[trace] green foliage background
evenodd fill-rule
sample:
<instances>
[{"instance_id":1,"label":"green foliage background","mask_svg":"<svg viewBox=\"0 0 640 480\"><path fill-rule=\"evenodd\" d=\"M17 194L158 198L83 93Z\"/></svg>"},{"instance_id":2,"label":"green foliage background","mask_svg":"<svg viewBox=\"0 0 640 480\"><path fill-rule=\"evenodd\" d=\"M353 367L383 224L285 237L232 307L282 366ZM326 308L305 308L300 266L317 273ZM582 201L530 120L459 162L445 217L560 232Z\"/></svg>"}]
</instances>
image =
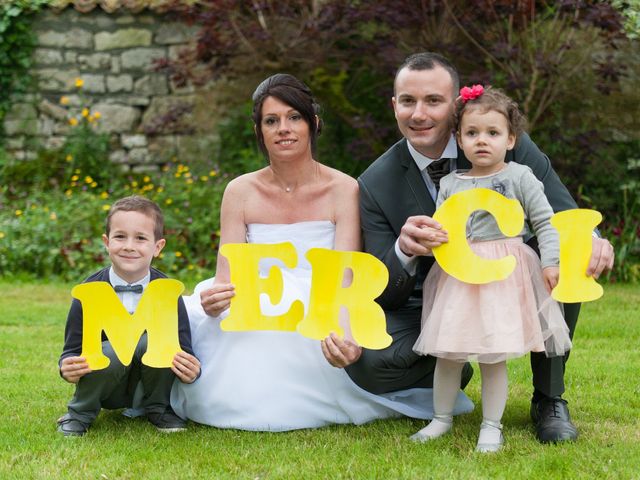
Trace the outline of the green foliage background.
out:
<instances>
[{"instance_id":1,"label":"green foliage background","mask_svg":"<svg viewBox=\"0 0 640 480\"><path fill-rule=\"evenodd\" d=\"M610 278L616 281L640 281L640 140L637 133L637 110L640 99L634 80L640 73L638 39L639 1L492 2L481 0L468 9L468 1L436 1L420 4L409 0L350 1L268 0L259 3L199 2L190 7L177 0L172 14L199 26L197 53L165 67L177 83L201 83L224 78L225 113L217 132L220 139L208 159L176 158L161 171L150 175L124 175L108 160L109 140L84 121L73 128L65 146L57 151L41 151L34 161L17 161L0 152L0 275L80 277L105 262L100 237L106 207L113 199L133 192L145 194L157 200L167 213L167 248L158 266L172 273L200 271L214 273L220 197L228 179L267 164L256 148L248 101L255 86L266 76L281 70L295 74L309 85L322 106L325 127L318 143L318 160L356 176L399 137L390 103L394 70L408 54L426 50L439 51L455 61L464 84L481 83L500 86L517 99L531 122L531 136L552 160L554 166L581 206L602 211L605 219L600 229L616 248L616 268ZM29 67L33 40L28 28L33 12L47 3L43 0L20 0L0 6L0 117L16 94L28 88L28 82L18 81ZM535 10L535 16L521 6L526 3Z\"/></svg>"},{"instance_id":2,"label":"green foliage background","mask_svg":"<svg viewBox=\"0 0 640 480\"><path fill-rule=\"evenodd\" d=\"M32 63L32 53L35 46L35 37L31 27L34 14L49 2L46 0L12 0L12 1L0 4L0 130L2 129L3 118L19 94L26 92L30 85L29 69ZM0 141L3 133L0 131Z\"/></svg>"}]
</instances>

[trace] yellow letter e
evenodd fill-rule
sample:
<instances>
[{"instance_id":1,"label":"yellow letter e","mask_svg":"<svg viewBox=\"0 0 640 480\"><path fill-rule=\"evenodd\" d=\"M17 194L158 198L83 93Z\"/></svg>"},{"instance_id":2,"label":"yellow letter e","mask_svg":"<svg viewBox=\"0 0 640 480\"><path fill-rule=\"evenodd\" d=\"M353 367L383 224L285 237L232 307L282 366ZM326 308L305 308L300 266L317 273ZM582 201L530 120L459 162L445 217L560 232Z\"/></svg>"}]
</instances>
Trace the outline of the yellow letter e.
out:
<instances>
[{"instance_id":1,"label":"yellow letter e","mask_svg":"<svg viewBox=\"0 0 640 480\"><path fill-rule=\"evenodd\" d=\"M229 260L230 274L230 281L234 285L236 294L232 300L228 316L220 324L220 328L225 331L271 330L290 331L295 331L297 323L301 320L304 314L304 306L300 300L293 301L291 308L283 314L278 316L267 316L262 314L260 306L260 293L266 293L273 305L277 305L282 300L283 286L282 271L276 265L271 268L267 277L262 279L259 275L259 263L262 258L276 258L284 262L286 268L294 268L297 263L297 253L292 243L286 242L277 244L250 244L246 243L226 244L221 247L220 252Z\"/></svg>"}]
</instances>

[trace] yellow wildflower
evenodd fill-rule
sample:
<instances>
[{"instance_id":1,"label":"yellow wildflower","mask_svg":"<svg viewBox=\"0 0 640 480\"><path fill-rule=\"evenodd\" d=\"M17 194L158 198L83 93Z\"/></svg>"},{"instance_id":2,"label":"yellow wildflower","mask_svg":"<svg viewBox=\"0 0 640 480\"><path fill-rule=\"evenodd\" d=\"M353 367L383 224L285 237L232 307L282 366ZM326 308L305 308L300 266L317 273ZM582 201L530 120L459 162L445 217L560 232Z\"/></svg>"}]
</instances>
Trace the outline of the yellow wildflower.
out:
<instances>
[{"instance_id":1,"label":"yellow wildflower","mask_svg":"<svg viewBox=\"0 0 640 480\"><path fill-rule=\"evenodd\" d=\"M80 78L76 78L75 81L75 86L78 88L82 88L84 84L84 81Z\"/></svg>"},{"instance_id":2,"label":"yellow wildflower","mask_svg":"<svg viewBox=\"0 0 640 480\"><path fill-rule=\"evenodd\" d=\"M164 190L165 189L161 186L159 186L156 190L157 193L162 193Z\"/></svg>"},{"instance_id":3,"label":"yellow wildflower","mask_svg":"<svg viewBox=\"0 0 640 480\"><path fill-rule=\"evenodd\" d=\"M70 101L69 97L65 96L61 96L59 100L59 102L61 105L65 105L65 106L69 104L70 102Z\"/></svg>"},{"instance_id":4,"label":"yellow wildflower","mask_svg":"<svg viewBox=\"0 0 640 480\"><path fill-rule=\"evenodd\" d=\"M216 170L212 170L209 172L209 176L212 177L216 176L217 174Z\"/></svg>"},{"instance_id":5,"label":"yellow wildflower","mask_svg":"<svg viewBox=\"0 0 640 480\"><path fill-rule=\"evenodd\" d=\"M107 199L109 196L108 192L105 191L101 193L100 196L101 199Z\"/></svg>"},{"instance_id":6,"label":"yellow wildflower","mask_svg":"<svg viewBox=\"0 0 640 480\"><path fill-rule=\"evenodd\" d=\"M93 116L89 116L87 119L89 123L93 123L94 119L94 117Z\"/></svg>"},{"instance_id":7,"label":"yellow wildflower","mask_svg":"<svg viewBox=\"0 0 640 480\"><path fill-rule=\"evenodd\" d=\"M149 183L151 179L150 178L149 176L144 176L143 178L143 182L145 183Z\"/></svg>"},{"instance_id":8,"label":"yellow wildflower","mask_svg":"<svg viewBox=\"0 0 640 480\"><path fill-rule=\"evenodd\" d=\"M169 205L173 202L171 198L169 198L165 200L165 204L168 205Z\"/></svg>"},{"instance_id":9,"label":"yellow wildflower","mask_svg":"<svg viewBox=\"0 0 640 480\"><path fill-rule=\"evenodd\" d=\"M0 232L0 239L3 239L5 237L5 233L4 232Z\"/></svg>"},{"instance_id":10,"label":"yellow wildflower","mask_svg":"<svg viewBox=\"0 0 640 480\"><path fill-rule=\"evenodd\" d=\"M91 176L85 176L84 180L85 182L85 183L89 184L93 182L93 180Z\"/></svg>"},{"instance_id":11,"label":"yellow wildflower","mask_svg":"<svg viewBox=\"0 0 640 480\"><path fill-rule=\"evenodd\" d=\"M50 216L48 217L53 221L57 220L57 216L55 212L51 212Z\"/></svg>"},{"instance_id":12,"label":"yellow wildflower","mask_svg":"<svg viewBox=\"0 0 640 480\"><path fill-rule=\"evenodd\" d=\"M71 178L71 180L75 182L76 181L80 178L79 177L76 173L76 175L73 175Z\"/></svg>"},{"instance_id":13,"label":"yellow wildflower","mask_svg":"<svg viewBox=\"0 0 640 480\"><path fill-rule=\"evenodd\" d=\"M65 191L65 195L68 197L70 197L72 194L72 190L68 189Z\"/></svg>"},{"instance_id":14,"label":"yellow wildflower","mask_svg":"<svg viewBox=\"0 0 640 480\"><path fill-rule=\"evenodd\" d=\"M85 108L82 109L81 115L86 118L87 117L89 116L89 109L85 107Z\"/></svg>"},{"instance_id":15,"label":"yellow wildflower","mask_svg":"<svg viewBox=\"0 0 640 480\"><path fill-rule=\"evenodd\" d=\"M79 169L75 169L74 172L76 174L80 174L81 172L81 170Z\"/></svg>"},{"instance_id":16,"label":"yellow wildflower","mask_svg":"<svg viewBox=\"0 0 640 480\"><path fill-rule=\"evenodd\" d=\"M206 176L201 176L200 179L202 182L206 182L208 181L208 177Z\"/></svg>"},{"instance_id":17,"label":"yellow wildflower","mask_svg":"<svg viewBox=\"0 0 640 480\"><path fill-rule=\"evenodd\" d=\"M65 159L68 162L72 162L73 160L73 156L69 154L68 154Z\"/></svg>"},{"instance_id":18,"label":"yellow wildflower","mask_svg":"<svg viewBox=\"0 0 640 480\"><path fill-rule=\"evenodd\" d=\"M102 206L102 209L103 211L107 211L112 207L108 204L106 204Z\"/></svg>"},{"instance_id":19,"label":"yellow wildflower","mask_svg":"<svg viewBox=\"0 0 640 480\"><path fill-rule=\"evenodd\" d=\"M164 257L164 253L160 253L158 257L159 259L163 259Z\"/></svg>"},{"instance_id":20,"label":"yellow wildflower","mask_svg":"<svg viewBox=\"0 0 640 480\"><path fill-rule=\"evenodd\" d=\"M188 178L186 181L187 184L191 184L193 183L193 179L192 178Z\"/></svg>"},{"instance_id":21,"label":"yellow wildflower","mask_svg":"<svg viewBox=\"0 0 640 480\"><path fill-rule=\"evenodd\" d=\"M71 126L75 126L78 125L78 119L74 117L71 117L68 122Z\"/></svg>"},{"instance_id":22,"label":"yellow wildflower","mask_svg":"<svg viewBox=\"0 0 640 480\"><path fill-rule=\"evenodd\" d=\"M15 215L17 216L21 216L23 213L23 211L19 209L15 210Z\"/></svg>"},{"instance_id":23,"label":"yellow wildflower","mask_svg":"<svg viewBox=\"0 0 640 480\"><path fill-rule=\"evenodd\" d=\"M188 271L189 270L193 270L195 268L194 265L190 264L187 266Z\"/></svg>"},{"instance_id":24,"label":"yellow wildflower","mask_svg":"<svg viewBox=\"0 0 640 480\"><path fill-rule=\"evenodd\" d=\"M93 113L93 115L96 120L97 120L101 118L101 113L97 111Z\"/></svg>"},{"instance_id":25,"label":"yellow wildflower","mask_svg":"<svg viewBox=\"0 0 640 480\"><path fill-rule=\"evenodd\" d=\"M131 184L131 186L135 188L136 187L138 186L138 182L136 181L132 181Z\"/></svg>"},{"instance_id":26,"label":"yellow wildflower","mask_svg":"<svg viewBox=\"0 0 640 480\"><path fill-rule=\"evenodd\" d=\"M94 181L89 185L93 188L95 188L97 186L97 182Z\"/></svg>"},{"instance_id":27,"label":"yellow wildflower","mask_svg":"<svg viewBox=\"0 0 640 480\"><path fill-rule=\"evenodd\" d=\"M179 258L182 257L183 254L181 253L183 252L177 251L175 252L175 256Z\"/></svg>"}]
</instances>

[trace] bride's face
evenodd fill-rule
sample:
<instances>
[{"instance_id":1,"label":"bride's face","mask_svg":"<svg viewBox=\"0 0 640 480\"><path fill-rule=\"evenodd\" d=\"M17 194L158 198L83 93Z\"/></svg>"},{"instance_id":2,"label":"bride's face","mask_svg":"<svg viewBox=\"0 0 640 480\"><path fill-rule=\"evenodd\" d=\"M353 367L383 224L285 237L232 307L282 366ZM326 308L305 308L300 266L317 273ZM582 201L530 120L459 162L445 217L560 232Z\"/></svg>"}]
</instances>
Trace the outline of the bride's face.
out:
<instances>
[{"instance_id":1,"label":"bride's face","mask_svg":"<svg viewBox=\"0 0 640 480\"><path fill-rule=\"evenodd\" d=\"M269 96L265 99L262 106L262 118L260 126L266 148L270 159L279 158L296 158L303 155L311 154L309 126L302 116L298 111L274 97Z\"/></svg>"}]
</instances>

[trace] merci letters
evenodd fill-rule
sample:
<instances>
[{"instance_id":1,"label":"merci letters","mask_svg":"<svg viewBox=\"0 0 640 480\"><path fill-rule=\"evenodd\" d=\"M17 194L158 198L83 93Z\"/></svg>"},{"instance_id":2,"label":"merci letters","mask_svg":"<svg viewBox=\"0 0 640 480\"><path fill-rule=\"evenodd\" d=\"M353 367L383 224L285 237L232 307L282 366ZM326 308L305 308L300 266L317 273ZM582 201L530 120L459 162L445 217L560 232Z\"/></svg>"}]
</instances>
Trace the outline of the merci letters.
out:
<instances>
[{"instance_id":1,"label":"merci letters","mask_svg":"<svg viewBox=\"0 0 640 480\"><path fill-rule=\"evenodd\" d=\"M278 244L226 244L221 247L221 253L229 259L231 281L237 290L228 315L220 324L221 329L229 331L270 330L293 331L314 339L323 339L333 332L345 334L339 323L340 309L348 309L352 336L361 346L372 349L381 349L391 344L391 337L387 334L384 311L375 301L387 285L388 272L384 264L370 254L359 252L345 252L318 248L310 249L305 255L312 267L312 277L309 303L306 316L302 301L294 301L286 312L277 316L266 316L260 310L260 294L266 294L274 305L281 301L283 289L282 270L274 265L264 279L259 274L259 261L265 258L278 258L289 269L297 265L297 254L293 244L287 242ZM179 352L177 302L185 287L180 281L168 279L157 279L150 283L143 295L136 312L132 315L125 310L111 286L104 282L84 283L73 288L72 295L82 302L84 315L82 353L92 370L106 368L110 361L101 352L101 331L105 332L121 362L128 365L141 335L146 331L148 336L148 350L141 360L147 365L158 368L170 367L175 353ZM465 229L468 216L476 210L486 210L494 216L499 227L506 236L515 236L522 230L524 215L520 204L488 189L475 189L456 194L447 199L433 216L449 233L449 242L433 250L434 257L446 272L462 281L478 284L501 280L509 276L515 267L515 259L511 256L495 260L484 259L474 254L466 241ZM555 214L550 221L560 236L560 275L558 284L552 293L553 298L562 302L581 302L595 300L603 294L602 286L585 274L591 253L592 231L601 220L601 214L593 210L575 209ZM351 283L344 285L343 281L347 269L352 273Z\"/></svg>"}]
</instances>

